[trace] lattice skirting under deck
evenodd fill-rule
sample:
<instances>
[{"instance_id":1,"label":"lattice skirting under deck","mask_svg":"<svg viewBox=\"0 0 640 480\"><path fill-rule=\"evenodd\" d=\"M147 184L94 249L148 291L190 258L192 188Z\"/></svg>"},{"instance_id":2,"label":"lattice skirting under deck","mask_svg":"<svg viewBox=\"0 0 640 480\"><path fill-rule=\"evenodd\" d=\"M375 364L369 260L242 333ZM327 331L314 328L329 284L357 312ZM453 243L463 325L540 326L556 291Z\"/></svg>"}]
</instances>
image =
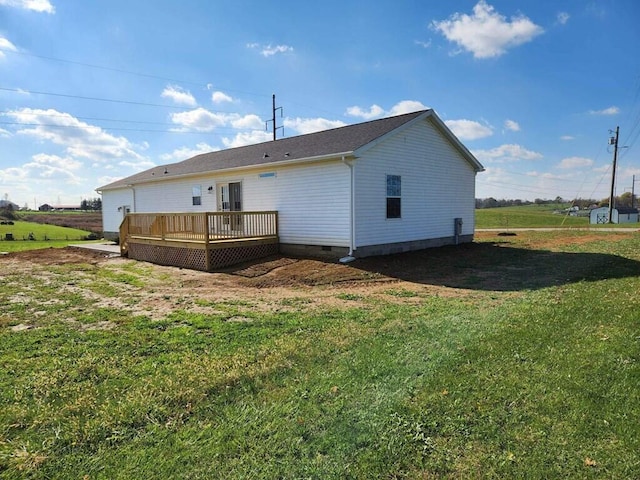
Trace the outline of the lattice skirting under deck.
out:
<instances>
[{"instance_id":1,"label":"lattice skirting under deck","mask_svg":"<svg viewBox=\"0 0 640 480\"><path fill-rule=\"evenodd\" d=\"M213 249L209 251L211 267L213 270L247 261L265 257L279 253L279 246L276 242L270 244L263 244L247 246L218 249Z\"/></svg>"},{"instance_id":2,"label":"lattice skirting under deck","mask_svg":"<svg viewBox=\"0 0 640 480\"><path fill-rule=\"evenodd\" d=\"M181 247L160 246L135 243L129 243L128 257L134 259L167 266L173 266L203 271L207 271L206 255L209 254L211 270L217 269L243 262L264 257L278 253L278 243L241 246L208 250L200 249L192 249Z\"/></svg>"}]
</instances>

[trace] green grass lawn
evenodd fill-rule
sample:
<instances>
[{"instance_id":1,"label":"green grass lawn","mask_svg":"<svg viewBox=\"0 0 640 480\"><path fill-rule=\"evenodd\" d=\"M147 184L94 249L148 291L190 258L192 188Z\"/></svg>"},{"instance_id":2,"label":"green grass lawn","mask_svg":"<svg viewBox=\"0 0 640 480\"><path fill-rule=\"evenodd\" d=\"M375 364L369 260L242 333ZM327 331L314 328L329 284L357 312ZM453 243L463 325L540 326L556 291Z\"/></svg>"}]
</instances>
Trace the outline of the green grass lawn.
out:
<instances>
[{"instance_id":1,"label":"green grass lawn","mask_svg":"<svg viewBox=\"0 0 640 480\"><path fill-rule=\"evenodd\" d=\"M561 211L571 205L566 205L530 205L481 209L476 209L476 228L504 228L549 227L589 227L589 217L575 217L566 215L566 213L553 213Z\"/></svg>"},{"instance_id":2,"label":"green grass lawn","mask_svg":"<svg viewBox=\"0 0 640 480\"><path fill-rule=\"evenodd\" d=\"M14 225L0 225L0 251L10 252L52 247L63 247L84 240L90 232L76 229L51 225L20 221L14 221ZM13 235L13 241L7 240L7 234ZM34 240L30 240L30 234Z\"/></svg>"},{"instance_id":3,"label":"green grass lawn","mask_svg":"<svg viewBox=\"0 0 640 480\"><path fill-rule=\"evenodd\" d=\"M381 294L339 285L294 290L297 296L266 301L267 291L245 289L247 295L226 301L202 289L201 297L187 298L183 289L190 285L180 272L133 262L34 266L30 274L2 270L0 282L0 479L88 478L92 479L241 478L365 478L637 478L640 471L640 298L640 237L611 233L538 233L486 238L464 250L471 259L457 266L440 265L436 249L426 270L437 282L392 283ZM167 306L152 316L142 306L149 295ZM334 296L335 304L314 302L319 294Z\"/></svg>"}]
</instances>

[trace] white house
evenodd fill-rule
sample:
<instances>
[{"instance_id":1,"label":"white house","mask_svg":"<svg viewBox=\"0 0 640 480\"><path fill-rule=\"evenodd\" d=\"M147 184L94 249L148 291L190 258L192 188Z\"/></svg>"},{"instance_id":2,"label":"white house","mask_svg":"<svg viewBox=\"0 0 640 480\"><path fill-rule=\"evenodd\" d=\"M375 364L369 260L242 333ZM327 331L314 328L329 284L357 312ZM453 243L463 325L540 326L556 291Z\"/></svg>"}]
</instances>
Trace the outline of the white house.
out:
<instances>
[{"instance_id":1,"label":"white house","mask_svg":"<svg viewBox=\"0 0 640 480\"><path fill-rule=\"evenodd\" d=\"M337 257L346 255L358 257L399 252L474 240L475 175L484 168L431 109L269 142L202 154L178 163L159 166L98 188L101 195L105 238L117 238L123 217L129 212L277 211L280 252L307 254L325 253Z\"/></svg>"},{"instance_id":2,"label":"white house","mask_svg":"<svg viewBox=\"0 0 640 480\"><path fill-rule=\"evenodd\" d=\"M638 209L636 208L619 207L612 209L612 223L616 224L625 223L638 223L639 219ZM590 224L605 224L609 223L609 206L595 208L590 211Z\"/></svg>"}]
</instances>

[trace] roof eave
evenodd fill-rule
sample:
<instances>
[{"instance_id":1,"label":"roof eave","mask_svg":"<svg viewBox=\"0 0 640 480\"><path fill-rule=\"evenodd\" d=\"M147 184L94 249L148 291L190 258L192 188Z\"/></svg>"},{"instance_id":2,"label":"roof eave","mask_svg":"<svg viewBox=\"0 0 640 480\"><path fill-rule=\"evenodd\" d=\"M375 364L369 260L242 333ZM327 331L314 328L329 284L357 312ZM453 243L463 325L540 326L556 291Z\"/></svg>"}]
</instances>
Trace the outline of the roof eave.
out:
<instances>
[{"instance_id":1,"label":"roof eave","mask_svg":"<svg viewBox=\"0 0 640 480\"><path fill-rule=\"evenodd\" d=\"M382 142L389 136L395 135L399 132L424 119L431 118L435 124L447 138L471 165L477 173L481 172L485 170L483 166L475 157L459 140L434 111L433 109L429 109L422 114L416 117L381 136L354 151L355 156L360 156L365 152Z\"/></svg>"},{"instance_id":2,"label":"roof eave","mask_svg":"<svg viewBox=\"0 0 640 480\"><path fill-rule=\"evenodd\" d=\"M168 180L192 178L204 175L208 175L260 169L267 169L271 167L277 167L305 163L317 162L335 159L340 159L343 157L354 157L354 151L346 151L316 156L257 164L213 170L209 170L166 177L150 178L122 185L118 185L110 188L101 187L95 190L100 193L103 191L117 190L125 188L130 188L138 185L163 182Z\"/></svg>"}]
</instances>

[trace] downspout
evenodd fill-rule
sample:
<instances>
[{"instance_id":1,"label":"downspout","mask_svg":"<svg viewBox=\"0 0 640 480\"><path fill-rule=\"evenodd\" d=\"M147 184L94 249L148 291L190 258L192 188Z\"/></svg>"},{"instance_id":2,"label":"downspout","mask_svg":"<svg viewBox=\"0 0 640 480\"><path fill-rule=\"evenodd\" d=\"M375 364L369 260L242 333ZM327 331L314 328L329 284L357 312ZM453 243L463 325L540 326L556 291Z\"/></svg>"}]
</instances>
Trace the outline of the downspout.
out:
<instances>
[{"instance_id":1,"label":"downspout","mask_svg":"<svg viewBox=\"0 0 640 480\"><path fill-rule=\"evenodd\" d=\"M132 210L135 214L136 210L136 193L134 185L127 185L132 191Z\"/></svg>"},{"instance_id":2,"label":"downspout","mask_svg":"<svg viewBox=\"0 0 640 480\"><path fill-rule=\"evenodd\" d=\"M350 221L349 250L348 255L339 259L340 263L348 263L356 259L352 254L356 248L355 245L355 207L354 188L355 186L354 169L353 163L347 161L344 155L342 157L342 162L349 167L350 173Z\"/></svg>"}]
</instances>

